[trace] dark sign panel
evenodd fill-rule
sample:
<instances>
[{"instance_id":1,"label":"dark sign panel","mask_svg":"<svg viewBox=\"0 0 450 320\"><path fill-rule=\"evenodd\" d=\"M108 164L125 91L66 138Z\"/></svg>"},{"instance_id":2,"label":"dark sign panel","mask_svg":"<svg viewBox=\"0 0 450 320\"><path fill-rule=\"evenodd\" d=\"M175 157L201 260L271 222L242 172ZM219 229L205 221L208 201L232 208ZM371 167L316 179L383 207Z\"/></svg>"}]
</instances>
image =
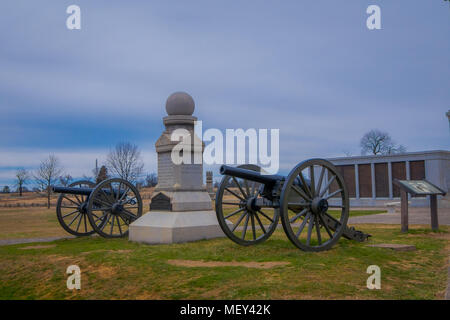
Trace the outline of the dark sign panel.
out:
<instances>
[{"instance_id":1,"label":"dark sign panel","mask_svg":"<svg viewBox=\"0 0 450 320\"><path fill-rule=\"evenodd\" d=\"M171 211L172 209L172 205L169 197L164 194L160 192L160 193L153 197L151 202L150 205L150 210L152 211L156 210L167 211Z\"/></svg>"}]
</instances>

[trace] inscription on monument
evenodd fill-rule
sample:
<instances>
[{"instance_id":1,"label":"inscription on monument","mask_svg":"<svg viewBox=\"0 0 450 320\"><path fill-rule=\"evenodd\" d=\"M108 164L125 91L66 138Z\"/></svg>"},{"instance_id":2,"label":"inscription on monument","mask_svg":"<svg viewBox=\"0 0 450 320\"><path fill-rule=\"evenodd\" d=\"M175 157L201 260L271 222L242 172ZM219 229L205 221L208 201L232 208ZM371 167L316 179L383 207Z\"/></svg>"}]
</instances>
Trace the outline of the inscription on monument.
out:
<instances>
[{"instance_id":1,"label":"inscription on monument","mask_svg":"<svg viewBox=\"0 0 450 320\"><path fill-rule=\"evenodd\" d=\"M155 196L153 197L151 202L150 205L150 210L156 210L171 211L172 209L172 205L170 201L170 198L160 192Z\"/></svg>"},{"instance_id":2,"label":"inscription on monument","mask_svg":"<svg viewBox=\"0 0 450 320\"><path fill-rule=\"evenodd\" d=\"M158 157L158 184L160 188L174 187L173 186L175 182L174 180L173 169L174 171L172 160L171 162L170 152L165 152L167 153L160 153Z\"/></svg>"}]
</instances>

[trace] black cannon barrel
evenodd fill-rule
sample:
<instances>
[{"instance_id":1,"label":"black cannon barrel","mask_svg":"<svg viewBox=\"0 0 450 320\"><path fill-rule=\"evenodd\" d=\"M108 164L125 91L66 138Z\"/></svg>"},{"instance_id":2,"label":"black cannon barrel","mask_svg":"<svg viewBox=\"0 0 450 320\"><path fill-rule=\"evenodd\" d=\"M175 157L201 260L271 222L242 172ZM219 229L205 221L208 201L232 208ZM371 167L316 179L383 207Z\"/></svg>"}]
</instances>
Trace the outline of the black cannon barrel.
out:
<instances>
[{"instance_id":1,"label":"black cannon barrel","mask_svg":"<svg viewBox=\"0 0 450 320\"><path fill-rule=\"evenodd\" d=\"M88 188L68 187L63 187L53 186L52 188L53 192L58 193L62 193L75 195L79 195L90 196L94 189L92 188ZM113 193L115 197L119 191L117 189L113 189L112 193L110 189L102 189L104 194L109 195ZM125 190L120 190L118 197L122 197L125 192Z\"/></svg>"},{"instance_id":2,"label":"black cannon barrel","mask_svg":"<svg viewBox=\"0 0 450 320\"><path fill-rule=\"evenodd\" d=\"M220 173L223 175L227 175L245 179L261 183L268 185L273 185L279 181L285 178L285 177L278 175L264 175L256 171L228 166L223 164L220 168Z\"/></svg>"},{"instance_id":3,"label":"black cannon barrel","mask_svg":"<svg viewBox=\"0 0 450 320\"><path fill-rule=\"evenodd\" d=\"M58 193L63 193L77 195L82 195L89 196L92 192L95 189L89 188L83 188L67 187L63 187L53 186L52 188L53 192Z\"/></svg>"}]
</instances>

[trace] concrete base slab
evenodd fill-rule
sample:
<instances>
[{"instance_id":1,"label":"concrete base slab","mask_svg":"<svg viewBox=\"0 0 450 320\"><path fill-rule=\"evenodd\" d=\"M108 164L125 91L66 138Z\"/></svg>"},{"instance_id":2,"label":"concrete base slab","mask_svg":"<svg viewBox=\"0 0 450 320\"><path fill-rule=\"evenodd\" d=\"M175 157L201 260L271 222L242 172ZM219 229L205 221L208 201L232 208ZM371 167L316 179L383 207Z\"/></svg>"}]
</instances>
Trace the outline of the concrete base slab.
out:
<instances>
[{"instance_id":1,"label":"concrete base slab","mask_svg":"<svg viewBox=\"0 0 450 320\"><path fill-rule=\"evenodd\" d=\"M150 211L131 224L129 228L129 240L132 241L153 244L162 244L179 243L221 237L225 236L218 223L215 212L211 210L205 211L186 211L182 212L166 211Z\"/></svg>"},{"instance_id":2,"label":"concrete base slab","mask_svg":"<svg viewBox=\"0 0 450 320\"><path fill-rule=\"evenodd\" d=\"M416 250L416 247L414 245L398 244L374 244L372 245L367 245L370 247L374 247L391 249L397 251L412 251Z\"/></svg>"}]
</instances>

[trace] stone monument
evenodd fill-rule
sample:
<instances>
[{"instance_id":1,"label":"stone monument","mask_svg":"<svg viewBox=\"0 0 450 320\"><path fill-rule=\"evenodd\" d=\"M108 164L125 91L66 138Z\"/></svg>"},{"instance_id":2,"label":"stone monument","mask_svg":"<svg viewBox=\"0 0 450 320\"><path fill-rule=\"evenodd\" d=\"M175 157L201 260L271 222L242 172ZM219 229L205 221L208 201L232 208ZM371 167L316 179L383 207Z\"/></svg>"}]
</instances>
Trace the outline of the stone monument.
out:
<instances>
[{"instance_id":1,"label":"stone monument","mask_svg":"<svg viewBox=\"0 0 450 320\"><path fill-rule=\"evenodd\" d=\"M197 118L192 115L195 108L195 102L189 94L182 92L177 92L168 97L166 104L167 116L163 118L165 130L155 144L158 160L158 183L153 193L150 205L150 211L131 224L129 230L129 240L151 244L185 242L224 236L212 207L211 199L203 183L203 170L202 159L204 144L194 132L194 125ZM189 157L192 161L183 162L179 164L173 161L172 153L173 149L179 150L180 146L185 147L182 152L190 151ZM184 129L189 139L171 141L172 133L177 129Z\"/></svg>"},{"instance_id":2,"label":"stone monument","mask_svg":"<svg viewBox=\"0 0 450 320\"><path fill-rule=\"evenodd\" d=\"M206 171L206 190L212 199L214 199L215 193L214 195L213 182L213 172L211 171Z\"/></svg>"}]
</instances>

